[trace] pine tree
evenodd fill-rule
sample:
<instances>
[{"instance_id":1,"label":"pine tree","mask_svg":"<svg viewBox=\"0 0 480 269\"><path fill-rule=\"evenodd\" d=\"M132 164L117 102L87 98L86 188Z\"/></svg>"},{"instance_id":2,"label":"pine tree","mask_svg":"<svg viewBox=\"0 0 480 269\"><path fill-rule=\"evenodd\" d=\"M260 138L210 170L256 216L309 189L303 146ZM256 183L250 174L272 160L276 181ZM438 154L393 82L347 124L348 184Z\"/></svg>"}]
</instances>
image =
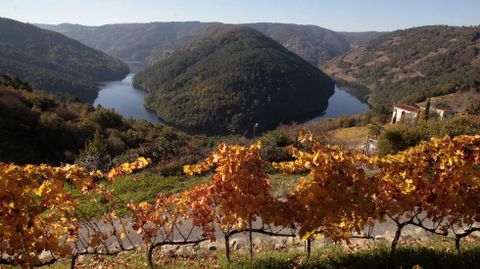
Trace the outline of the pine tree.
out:
<instances>
[{"instance_id":1,"label":"pine tree","mask_svg":"<svg viewBox=\"0 0 480 269\"><path fill-rule=\"evenodd\" d=\"M84 149L80 151L80 154L77 163L82 166L90 170L106 170L110 164L110 157L108 153L108 149L107 144L103 136L97 131L94 135L93 138L86 143Z\"/></svg>"},{"instance_id":2,"label":"pine tree","mask_svg":"<svg viewBox=\"0 0 480 269\"><path fill-rule=\"evenodd\" d=\"M424 120L427 121L428 121L429 117L429 112L431 104L430 102L430 98L428 98L427 101L425 108L424 115Z\"/></svg>"}]
</instances>

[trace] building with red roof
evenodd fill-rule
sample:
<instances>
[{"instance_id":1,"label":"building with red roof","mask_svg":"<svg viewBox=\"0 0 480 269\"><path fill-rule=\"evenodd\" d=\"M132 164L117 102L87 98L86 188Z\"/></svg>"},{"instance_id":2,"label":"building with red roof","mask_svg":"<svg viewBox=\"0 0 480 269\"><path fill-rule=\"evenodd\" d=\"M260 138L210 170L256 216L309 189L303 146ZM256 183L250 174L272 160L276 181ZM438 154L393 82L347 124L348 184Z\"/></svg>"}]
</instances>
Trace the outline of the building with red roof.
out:
<instances>
[{"instance_id":1,"label":"building with red roof","mask_svg":"<svg viewBox=\"0 0 480 269\"><path fill-rule=\"evenodd\" d=\"M401 121L407 121L412 122L416 120L419 114L420 110L418 107L409 105L402 104L398 104L393 106L393 112L392 116L391 123L394 124Z\"/></svg>"}]
</instances>

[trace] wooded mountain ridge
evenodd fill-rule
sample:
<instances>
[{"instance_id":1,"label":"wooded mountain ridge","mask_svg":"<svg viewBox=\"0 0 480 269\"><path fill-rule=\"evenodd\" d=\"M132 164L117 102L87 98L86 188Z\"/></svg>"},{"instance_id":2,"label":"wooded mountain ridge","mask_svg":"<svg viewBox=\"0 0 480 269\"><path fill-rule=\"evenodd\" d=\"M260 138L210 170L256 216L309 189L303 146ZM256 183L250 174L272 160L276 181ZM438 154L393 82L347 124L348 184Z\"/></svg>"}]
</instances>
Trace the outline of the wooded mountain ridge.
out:
<instances>
[{"instance_id":1,"label":"wooded mountain ridge","mask_svg":"<svg viewBox=\"0 0 480 269\"><path fill-rule=\"evenodd\" d=\"M72 24L64 24L54 25L38 24L39 27L59 32L82 42L87 45L100 50L116 58L140 61L152 64L169 56L178 46L186 43L195 37L206 32L209 27L221 25L221 23L187 22L154 22L150 23L120 24L114 24L99 26L87 26ZM351 46L362 44L373 38L383 34L383 32L371 32L359 33L337 32L313 25L304 25L277 23L251 23L242 25L256 29L277 41L290 50L316 66L334 57L342 54L350 50Z\"/></svg>"},{"instance_id":2,"label":"wooded mountain ridge","mask_svg":"<svg viewBox=\"0 0 480 269\"><path fill-rule=\"evenodd\" d=\"M32 25L0 17L0 72L14 76L27 81L35 87L49 92L77 97L85 101L93 101L97 95L97 82L101 81L122 79L129 72L128 65L104 53L86 46L78 41L52 31L42 29Z\"/></svg>"}]
</instances>

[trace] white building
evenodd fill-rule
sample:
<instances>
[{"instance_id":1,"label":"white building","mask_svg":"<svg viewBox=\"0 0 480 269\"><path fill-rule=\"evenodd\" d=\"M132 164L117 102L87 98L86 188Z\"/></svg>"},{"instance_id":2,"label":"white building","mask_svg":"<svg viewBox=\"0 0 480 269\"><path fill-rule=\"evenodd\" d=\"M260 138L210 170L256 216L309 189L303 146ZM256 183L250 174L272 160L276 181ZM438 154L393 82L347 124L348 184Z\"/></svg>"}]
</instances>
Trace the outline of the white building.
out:
<instances>
[{"instance_id":1,"label":"white building","mask_svg":"<svg viewBox=\"0 0 480 269\"><path fill-rule=\"evenodd\" d=\"M431 112L432 110L439 115L440 120L443 120L450 117L454 115L456 113L452 110L447 108L434 108L436 107L430 108Z\"/></svg>"},{"instance_id":2,"label":"white building","mask_svg":"<svg viewBox=\"0 0 480 269\"><path fill-rule=\"evenodd\" d=\"M429 109L428 118L434 118L444 120L448 118L453 116L464 109L456 103L455 95L451 94L449 95L429 98L429 100L417 104L421 111L421 113L425 114L426 107L430 102ZM463 98L457 103L463 103L462 99L467 100L466 97L461 97Z\"/></svg>"},{"instance_id":3,"label":"white building","mask_svg":"<svg viewBox=\"0 0 480 269\"><path fill-rule=\"evenodd\" d=\"M394 124L401 121L408 121L412 122L416 120L419 114L420 110L418 107L408 105L400 104L398 105L394 105L393 110L392 118L391 120L391 124Z\"/></svg>"}]
</instances>

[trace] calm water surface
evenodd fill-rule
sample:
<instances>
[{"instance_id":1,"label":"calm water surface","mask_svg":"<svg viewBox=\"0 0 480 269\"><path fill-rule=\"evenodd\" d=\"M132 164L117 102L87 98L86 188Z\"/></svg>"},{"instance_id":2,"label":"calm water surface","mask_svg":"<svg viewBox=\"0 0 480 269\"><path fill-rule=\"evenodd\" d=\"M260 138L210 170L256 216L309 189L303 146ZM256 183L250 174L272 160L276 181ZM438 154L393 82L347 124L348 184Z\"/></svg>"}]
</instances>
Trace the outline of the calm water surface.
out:
<instances>
[{"instance_id":1,"label":"calm water surface","mask_svg":"<svg viewBox=\"0 0 480 269\"><path fill-rule=\"evenodd\" d=\"M328 107L324 113L314 118L309 121L313 121L325 118L334 118L339 117L345 115L352 115L360 113L368 110L369 108L368 104L364 101L362 101L352 95L354 92L358 94L360 90L348 87L343 87L335 86L335 91L333 95L329 98L328 103ZM361 94L364 100L366 93Z\"/></svg>"},{"instance_id":2,"label":"calm water surface","mask_svg":"<svg viewBox=\"0 0 480 269\"><path fill-rule=\"evenodd\" d=\"M133 74L129 74L124 80L120 81L107 82L100 87L99 95L94 102L94 106L100 105L106 108L112 108L117 112L127 118L142 119L155 123L162 123L151 110L147 110L144 106L144 100L145 92L133 88L132 83ZM360 113L369 109L367 103L359 100L350 93L357 91L357 89L336 86L334 94L330 97L327 110L310 121L318 120L324 118L333 118L345 115L351 115Z\"/></svg>"},{"instance_id":3,"label":"calm water surface","mask_svg":"<svg viewBox=\"0 0 480 269\"><path fill-rule=\"evenodd\" d=\"M106 108L112 108L117 112L126 118L143 119L155 123L161 123L154 113L144 107L144 100L145 92L133 88L132 81L134 74L130 74L123 80L104 83L101 87L97 98L94 102L94 107L99 105Z\"/></svg>"}]
</instances>

